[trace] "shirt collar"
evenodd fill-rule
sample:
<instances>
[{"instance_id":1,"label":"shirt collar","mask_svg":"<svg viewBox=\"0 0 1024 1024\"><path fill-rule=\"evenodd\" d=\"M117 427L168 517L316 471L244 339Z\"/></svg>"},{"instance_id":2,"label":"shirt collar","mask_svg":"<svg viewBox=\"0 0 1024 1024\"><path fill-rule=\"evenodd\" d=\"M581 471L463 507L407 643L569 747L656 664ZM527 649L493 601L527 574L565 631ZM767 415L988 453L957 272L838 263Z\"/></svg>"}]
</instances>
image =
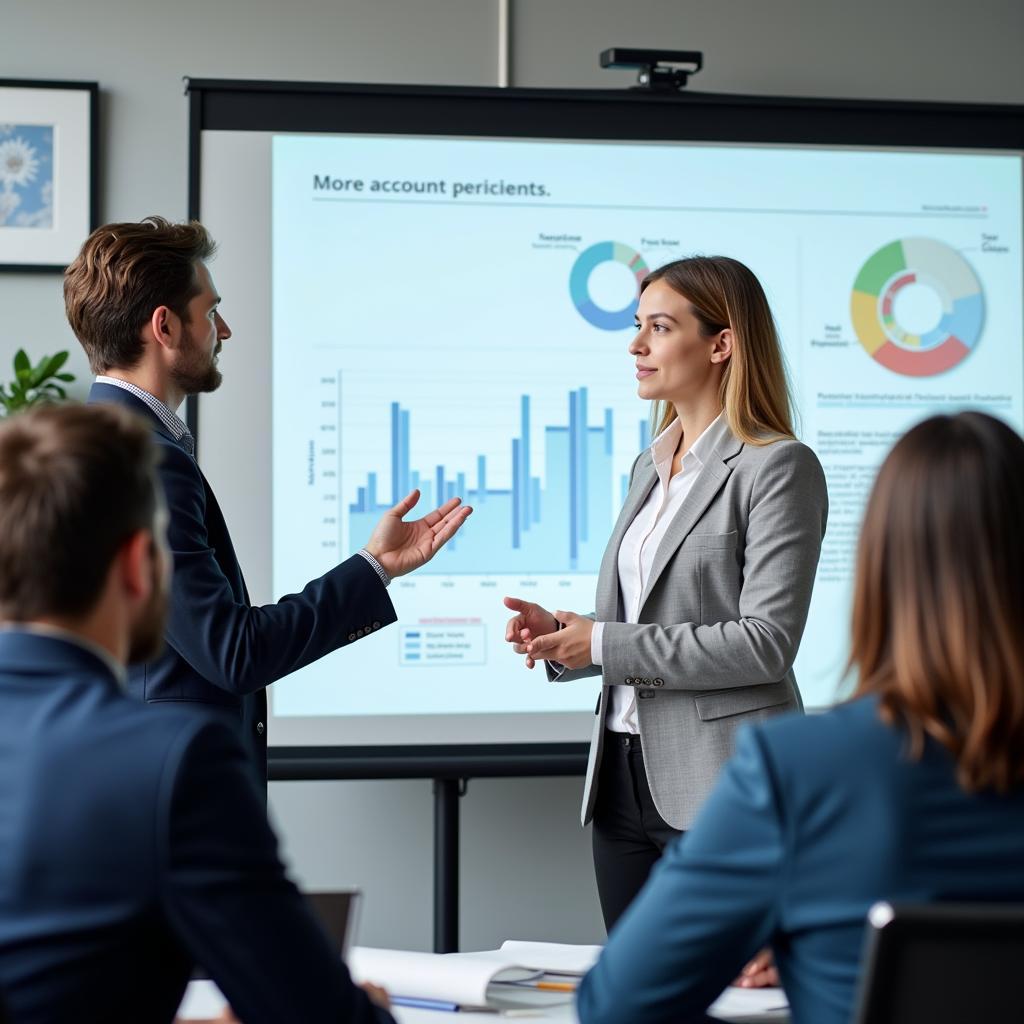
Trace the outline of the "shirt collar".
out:
<instances>
[{"instance_id":1,"label":"shirt collar","mask_svg":"<svg viewBox=\"0 0 1024 1024\"><path fill-rule=\"evenodd\" d=\"M716 417L691 445L684 458L695 462L702 467L712 452L729 432L728 423L723 412ZM677 416L655 439L651 445L652 458L656 467L662 467L666 462L671 463L682 434L682 425Z\"/></svg>"},{"instance_id":2,"label":"shirt collar","mask_svg":"<svg viewBox=\"0 0 1024 1024\"><path fill-rule=\"evenodd\" d=\"M146 404L158 418L165 428L171 433L175 440L181 442L183 438L192 443L192 436L185 422L165 403L147 391L130 382L117 378L104 375L98 375L95 382L118 387L134 395Z\"/></svg>"},{"instance_id":3,"label":"shirt collar","mask_svg":"<svg viewBox=\"0 0 1024 1024\"><path fill-rule=\"evenodd\" d=\"M48 624L40 623L25 623L19 622L0 626L0 632L20 632L63 641L86 651L101 661L108 669L115 679L120 689L125 691L127 684L127 669L105 648L74 632Z\"/></svg>"}]
</instances>

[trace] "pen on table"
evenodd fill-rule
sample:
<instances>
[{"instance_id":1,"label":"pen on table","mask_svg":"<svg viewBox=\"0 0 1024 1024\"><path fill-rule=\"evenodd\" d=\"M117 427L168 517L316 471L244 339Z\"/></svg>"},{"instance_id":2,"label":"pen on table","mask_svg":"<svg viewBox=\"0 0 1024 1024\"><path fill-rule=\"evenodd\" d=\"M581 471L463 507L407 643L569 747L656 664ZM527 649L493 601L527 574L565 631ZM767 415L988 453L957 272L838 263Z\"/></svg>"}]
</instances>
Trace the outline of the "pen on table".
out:
<instances>
[{"instance_id":1,"label":"pen on table","mask_svg":"<svg viewBox=\"0 0 1024 1024\"><path fill-rule=\"evenodd\" d=\"M543 1016L543 1011L530 1008L517 1008L501 1009L485 1006L466 1006L456 1003L440 1000L403 996L391 996L390 1001L393 1006L433 1010L443 1012L456 1012L491 1013L499 1016L522 1018Z\"/></svg>"},{"instance_id":2,"label":"pen on table","mask_svg":"<svg viewBox=\"0 0 1024 1024\"><path fill-rule=\"evenodd\" d=\"M391 995L390 999L391 1005L450 1012L458 1012L461 1004L447 1001L416 997Z\"/></svg>"},{"instance_id":3,"label":"pen on table","mask_svg":"<svg viewBox=\"0 0 1024 1024\"><path fill-rule=\"evenodd\" d=\"M533 980L515 980L513 981L497 981L492 984L513 988L523 988L528 989L571 993L577 991L577 983Z\"/></svg>"}]
</instances>

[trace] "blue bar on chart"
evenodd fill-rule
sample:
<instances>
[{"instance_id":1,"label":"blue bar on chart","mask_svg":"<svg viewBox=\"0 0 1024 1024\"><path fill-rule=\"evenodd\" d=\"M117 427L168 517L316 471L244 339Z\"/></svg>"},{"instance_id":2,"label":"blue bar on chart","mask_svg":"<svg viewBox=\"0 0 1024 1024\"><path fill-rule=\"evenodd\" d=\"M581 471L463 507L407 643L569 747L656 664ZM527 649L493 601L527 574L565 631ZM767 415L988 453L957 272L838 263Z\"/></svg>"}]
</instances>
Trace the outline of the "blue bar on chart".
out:
<instances>
[{"instance_id":1,"label":"blue bar on chart","mask_svg":"<svg viewBox=\"0 0 1024 1024\"><path fill-rule=\"evenodd\" d=\"M392 504L418 485L422 491L421 507L430 508L457 494L474 506L474 514L460 532L419 574L538 574L597 573L617 509L613 508L613 411L607 407L591 425L587 387L569 391L565 422L543 426L544 452L536 454L531 447L532 412L530 395L520 396L519 436L511 438L511 482L507 489L490 486L486 453L474 456L476 486L468 486L465 470L452 472L443 463L421 473L410 468L410 412L397 402L390 404ZM348 506L351 537L368 536L379 516L389 507L378 499L376 474L368 472L366 485L357 488L356 500ZM543 458L545 483L535 471L535 458Z\"/></svg>"}]
</instances>

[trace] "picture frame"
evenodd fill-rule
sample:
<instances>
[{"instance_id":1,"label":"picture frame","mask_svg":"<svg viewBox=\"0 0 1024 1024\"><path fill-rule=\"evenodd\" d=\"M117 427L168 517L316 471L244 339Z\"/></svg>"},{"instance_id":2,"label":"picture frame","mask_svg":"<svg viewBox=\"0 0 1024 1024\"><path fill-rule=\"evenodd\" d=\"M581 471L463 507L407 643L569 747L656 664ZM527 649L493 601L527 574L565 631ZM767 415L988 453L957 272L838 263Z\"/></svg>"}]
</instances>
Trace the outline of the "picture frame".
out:
<instances>
[{"instance_id":1,"label":"picture frame","mask_svg":"<svg viewBox=\"0 0 1024 1024\"><path fill-rule=\"evenodd\" d=\"M0 272L62 272L75 257L82 243L98 222L98 83L0 79Z\"/></svg>"}]
</instances>

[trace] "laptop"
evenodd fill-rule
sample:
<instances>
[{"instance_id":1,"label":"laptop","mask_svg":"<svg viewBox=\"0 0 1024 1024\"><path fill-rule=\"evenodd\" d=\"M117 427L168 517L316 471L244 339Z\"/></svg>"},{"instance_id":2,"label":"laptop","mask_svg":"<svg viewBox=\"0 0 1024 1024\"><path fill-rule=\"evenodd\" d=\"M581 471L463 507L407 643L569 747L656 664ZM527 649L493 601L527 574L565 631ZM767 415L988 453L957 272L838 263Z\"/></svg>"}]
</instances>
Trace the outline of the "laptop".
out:
<instances>
[{"instance_id":1,"label":"laptop","mask_svg":"<svg viewBox=\"0 0 1024 1024\"><path fill-rule=\"evenodd\" d=\"M313 909L332 944L342 959L346 959L356 931L361 903L361 892L357 889L342 889L344 890L304 892L307 901Z\"/></svg>"}]
</instances>

